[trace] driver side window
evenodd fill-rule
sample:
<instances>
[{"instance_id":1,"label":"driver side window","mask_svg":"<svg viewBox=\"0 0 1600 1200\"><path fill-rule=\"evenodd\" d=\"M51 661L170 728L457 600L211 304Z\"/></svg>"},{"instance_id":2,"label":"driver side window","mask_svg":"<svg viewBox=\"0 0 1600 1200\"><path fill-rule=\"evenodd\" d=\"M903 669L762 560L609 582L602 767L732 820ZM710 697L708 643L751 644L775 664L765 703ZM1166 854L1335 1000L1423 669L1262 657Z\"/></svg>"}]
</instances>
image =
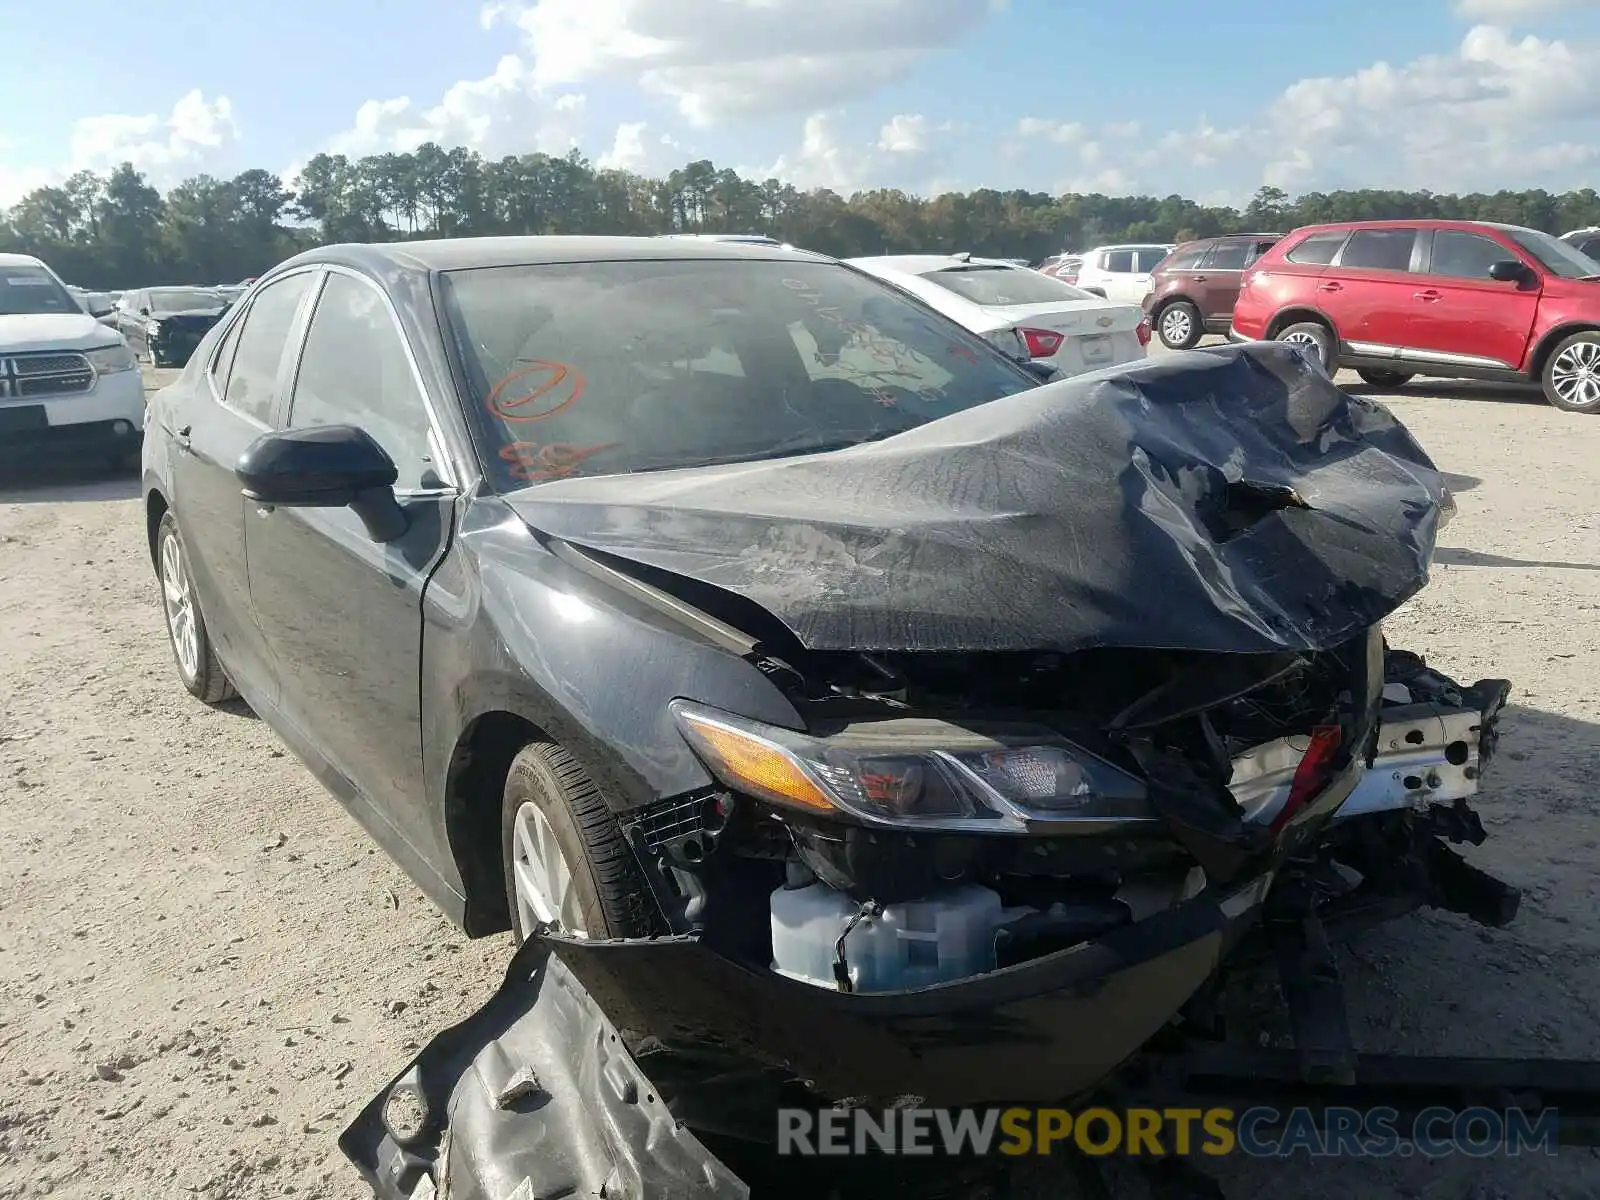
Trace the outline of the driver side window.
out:
<instances>
[{"instance_id":1,"label":"driver side window","mask_svg":"<svg viewBox=\"0 0 1600 1200\"><path fill-rule=\"evenodd\" d=\"M389 455L398 469L397 488L404 490L439 485L425 401L414 377L402 334L375 288L346 274L330 273L314 309L293 390L289 416L290 427L342 424L363 428Z\"/></svg>"}]
</instances>

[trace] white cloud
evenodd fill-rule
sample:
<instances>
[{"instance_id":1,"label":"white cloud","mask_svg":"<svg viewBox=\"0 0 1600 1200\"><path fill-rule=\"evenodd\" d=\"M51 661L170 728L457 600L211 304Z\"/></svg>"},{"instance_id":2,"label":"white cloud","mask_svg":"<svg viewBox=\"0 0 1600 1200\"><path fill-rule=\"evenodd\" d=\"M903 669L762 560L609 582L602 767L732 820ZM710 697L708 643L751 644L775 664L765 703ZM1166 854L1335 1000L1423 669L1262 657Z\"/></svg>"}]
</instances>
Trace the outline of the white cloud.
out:
<instances>
[{"instance_id":1,"label":"white cloud","mask_svg":"<svg viewBox=\"0 0 1600 1200\"><path fill-rule=\"evenodd\" d=\"M644 144L644 133L647 127L645 122L627 122L618 124L610 150L598 159L597 165L602 168L644 172L651 155Z\"/></svg>"},{"instance_id":2,"label":"white cloud","mask_svg":"<svg viewBox=\"0 0 1600 1200\"><path fill-rule=\"evenodd\" d=\"M574 85L597 79L624 81L672 100L689 123L706 127L732 118L812 111L866 94L905 76L927 54L954 46L1005 5L997 0L536 0L516 13L540 86Z\"/></svg>"},{"instance_id":3,"label":"white cloud","mask_svg":"<svg viewBox=\"0 0 1600 1200\"><path fill-rule=\"evenodd\" d=\"M1082 141L1087 135L1088 130L1082 123L1066 122L1026 116L1017 122L1016 133L1020 138L1041 139L1064 145L1072 144Z\"/></svg>"},{"instance_id":4,"label":"white cloud","mask_svg":"<svg viewBox=\"0 0 1600 1200\"><path fill-rule=\"evenodd\" d=\"M1308 78L1294 83L1264 106L1257 120L1222 128L1201 116L1191 128L1149 132L1130 122L1089 129L1078 123L1029 117L1019 121L1006 149L1011 163L1023 161L1022 151L1047 143L1076 149L1077 164L1052 162L1054 172L1067 177L1061 189L1229 194L1237 204L1264 182L1295 192L1366 187L1420 188L1449 192L1542 186L1557 190L1586 185L1600 166L1600 45L1513 34L1502 26L1481 24L1467 30L1454 50L1398 63L1378 62L1343 76Z\"/></svg>"},{"instance_id":5,"label":"white cloud","mask_svg":"<svg viewBox=\"0 0 1600 1200\"><path fill-rule=\"evenodd\" d=\"M579 93L545 94L536 84L530 63L519 55L505 55L490 75L453 84L434 105L422 107L407 96L365 101L357 111L351 127L329 140L329 151L356 156L386 152L408 152L430 140L448 149L464 145L492 158L537 150L562 154L577 143L583 131L584 97Z\"/></svg>"},{"instance_id":6,"label":"white cloud","mask_svg":"<svg viewBox=\"0 0 1600 1200\"><path fill-rule=\"evenodd\" d=\"M879 134L878 149L886 153L897 154L908 154L919 153L926 149L929 126L927 118L919 114L897 114L884 124Z\"/></svg>"},{"instance_id":7,"label":"white cloud","mask_svg":"<svg viewBox=\"0 0 1600 1200\"><path fill-rule=\"evenodd\" d=\"M0 167L0 206L9 206L32 189L56 183L81 169L105 173L129 161L159 187L168 188L185 177L218 165L238 140L239 132L230 98L220 95L209 101L198 88L182 96L167 114L108 114L78 118L71 127L67 160L54 166Z\"/></svg>"},{"instance_id":8,"label":"white cloud","mask_svg":"<svg viewBox=\"0 0 1600 1200\"><path fill-rule=\"evenodd\" d=\"M1501 21L1514 21L1524 18L1548 15L1561 11L1600 7L1600 0L1458 0L1453 9L1457 15L1472 20Z\"/></svg>"},{"instance_id":9,"label":"white cloud","mask_svg":"<svg viewBox=\"0 0 1600 1200\"><path fill-rule=\"evenodd\" d=\"M825 111L811 114L803 123L801 144L798 149L782 155L767 169L740 173L758 178L775 177L802 189L827 188L846 193L864 186L872 163L865 147L851 147L842 142L840 128L842 113Z\"/></svg>"}]
</instances>

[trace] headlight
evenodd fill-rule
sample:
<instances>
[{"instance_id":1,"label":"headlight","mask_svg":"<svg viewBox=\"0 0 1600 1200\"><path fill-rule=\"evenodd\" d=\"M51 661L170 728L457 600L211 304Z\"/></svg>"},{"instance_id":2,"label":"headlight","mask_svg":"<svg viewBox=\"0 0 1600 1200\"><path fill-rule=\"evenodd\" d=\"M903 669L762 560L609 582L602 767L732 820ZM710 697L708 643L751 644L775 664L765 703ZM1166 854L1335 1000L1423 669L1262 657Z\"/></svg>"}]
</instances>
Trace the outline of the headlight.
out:
<instances>
[{"instance_id":1,"label":"headlight","mask_svg":"<svg viewBox=\"0 0 1600 1200\"><path fill-rule=\"evenodd\" d=\"M671 708L681 731L714 775L731 789L793 810L853 818L863 823L999 833L1094 831L1101 827L1156 820L1142 781L1043 727L1008 726L978 731L928 719L895 719L857 723L827 737L812 737L677 700Z\"/></svg>"},{"instance_id":2,"label":"headlight","mask_svg":"<svg viewBox=\"0 0 1600 1200\"><path fill-rule=\"evenodd\" d=\"M85 352L85 357L98 374L109 374L133 369L136 365L135 357L129 346L124 342L119 344L92 349Z\"/></svg>"}]
</instances>

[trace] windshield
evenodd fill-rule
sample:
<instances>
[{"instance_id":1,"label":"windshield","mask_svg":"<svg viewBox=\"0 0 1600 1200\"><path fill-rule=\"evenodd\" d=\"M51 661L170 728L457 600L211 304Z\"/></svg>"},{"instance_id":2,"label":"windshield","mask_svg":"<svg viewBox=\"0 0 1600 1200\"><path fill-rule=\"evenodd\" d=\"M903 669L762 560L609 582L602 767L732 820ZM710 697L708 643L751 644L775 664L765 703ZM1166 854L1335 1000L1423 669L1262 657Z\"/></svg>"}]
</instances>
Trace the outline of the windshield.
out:
<instances>
[{"instance_id":1,"label":"windshield","mask_svg":"<svg viewBox=\"0 0 1600 1200\"><path fill-rule=\"evenodd\" d=\"M1573 246L1542 232L1520 228L1509 231L1512 240L1541 264L1548 272L1563 278L1578 278L1600 275L1600 264Z\"/></svg>"},{"instance_id":2,"label":"windshield","mask_svg":"<svg viewBox=\"0 0 1600 1200\"><path fill-rule=\"evenodd\" d=\"M1099 299L1091 294L1056 279L1031 270L1005 266L972 264L958 267L940 269L924 274L923 278L982 306L1003 306Z\"/></svg>"},{"instance_id":3,"label":"windshield","mask_svg":"<svg viewBox=\"0 0 1600 1200\"><path fill-rule=\"evenodd\" d=\"M668 260L560 264L454 271L443 274L444 306L467 374L469 412L491 482L504 490L573 475L638 472L834 449L878 439L1028 388L1038 382L972 334L884 286L838 264L802 262Z\"/></svg>"},{"instance_id":4,"label":"windshield","mask_svg":"<svg viewBox=\"0 0 1600 1200\"><path fill-rule=\"evenodd\" d=\"M224 302L219 294L209 289L190 288L186 289L159 289L150 291L151 312L158 315L219 308Z\"/></svg>"},{"instance_id":5,"label":"windshield","mask_svg":"<svg viewBox=\"0 0 1600 1200\"><path fill-rule=\"evenodd\" d=\"M81 314L84 310L65 288L46 271L38 267L23 265L0 266L0 315L24 315L60 313Z\"/></svg>"}]
</instances>

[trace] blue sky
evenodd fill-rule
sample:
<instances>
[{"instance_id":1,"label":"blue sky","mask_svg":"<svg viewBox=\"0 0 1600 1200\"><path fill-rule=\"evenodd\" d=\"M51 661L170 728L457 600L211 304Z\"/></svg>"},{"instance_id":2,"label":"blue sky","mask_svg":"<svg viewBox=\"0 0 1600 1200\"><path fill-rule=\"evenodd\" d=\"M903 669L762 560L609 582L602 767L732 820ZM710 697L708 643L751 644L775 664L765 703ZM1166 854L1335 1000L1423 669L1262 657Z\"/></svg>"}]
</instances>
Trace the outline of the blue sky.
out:
<instances>
[{"instance_id":1,"label":"blue sky","mask_svg":"<svg viewBox=\"0 0 1600 1200\"><path fill-rule=\"evenodd\" d=\"M311 153L409 149L424 139L472 146L489 155L578 147L603 163L656 173L702 156L752 173L843 190L890 185L920 192L983 186L1185 194L1208 200L1242 200L1264 182L1300 191L1362 185L1436 189L1594 186L1600 169L1600 0L1184 0L1121 5L1044 0L516 0L278 0L270 5L194 5L191 0L145 0L116 14L114 37L84 39L63 24L60 5L8 5L0 23L8 63L0 88L0 206L75 169L131 160L164 187L200 170L223 175L256 165L291 174Z\"/></svg>"}]
</instances>

